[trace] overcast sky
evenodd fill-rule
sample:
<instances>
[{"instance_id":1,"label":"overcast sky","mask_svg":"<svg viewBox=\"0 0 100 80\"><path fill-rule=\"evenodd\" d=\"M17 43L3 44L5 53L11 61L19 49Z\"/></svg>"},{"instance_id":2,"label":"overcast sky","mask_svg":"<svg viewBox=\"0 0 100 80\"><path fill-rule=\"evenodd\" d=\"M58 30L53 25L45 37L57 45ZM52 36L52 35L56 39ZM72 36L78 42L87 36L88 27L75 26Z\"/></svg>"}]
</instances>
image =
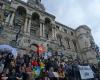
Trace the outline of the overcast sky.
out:
<instances>
[{"instance_id":1,"label":"overcast sky","mask_svg":"<svg viewBox=\"0 0 100 80\"><path fill-rule=\"evenodd\" d=\"M95 40L95 41L100 48L100 0L42 0L42 2L46 8L46 11L56 16L56 21L60 22L66 25L75 29L76 28L80 25L84 25L83 24L87 25L91 28L93 36Z\"/></svg>"}]
</instances>

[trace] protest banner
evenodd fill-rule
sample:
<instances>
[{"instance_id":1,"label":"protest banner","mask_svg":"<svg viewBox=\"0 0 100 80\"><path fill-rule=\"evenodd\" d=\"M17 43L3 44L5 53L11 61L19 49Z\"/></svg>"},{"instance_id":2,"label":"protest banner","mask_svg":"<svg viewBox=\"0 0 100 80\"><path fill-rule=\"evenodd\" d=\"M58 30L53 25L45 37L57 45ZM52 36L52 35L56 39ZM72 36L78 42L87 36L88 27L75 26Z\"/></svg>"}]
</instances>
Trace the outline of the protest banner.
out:
<instances>
[{"instance_id":1,"label":"protest banner","mask_svg":"<svg viewBox=\"0 0 100 80\"><path fill-rule=\"evenodd\" d=\"M81 79L89 79L94 78L93 72L91 68L89 67L91 66L80 66L79 64L78 68L79 66L80 76L81 74Z\"/></svg>"}]
</instances>

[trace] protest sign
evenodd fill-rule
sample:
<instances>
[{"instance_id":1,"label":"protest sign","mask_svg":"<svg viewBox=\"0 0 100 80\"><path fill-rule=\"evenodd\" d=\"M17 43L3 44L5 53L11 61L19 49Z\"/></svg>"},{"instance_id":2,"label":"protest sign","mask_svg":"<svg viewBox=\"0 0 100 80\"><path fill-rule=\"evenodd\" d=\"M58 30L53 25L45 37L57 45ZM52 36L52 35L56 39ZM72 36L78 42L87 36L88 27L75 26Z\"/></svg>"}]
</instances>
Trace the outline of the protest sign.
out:
<instances>
[{"instance_id":1,"label":"protest sign","mask_svg":"<svg viewBox=\"0 0 100 80\"><path fill-rule=\"evenodd\" d=\"M80 76L81 74L81 79L89 79L94 78L93 72L91 68L89 67L91 66L80 66L79 64L78 68L79 66Z\"/></svg>"}]
</instances>

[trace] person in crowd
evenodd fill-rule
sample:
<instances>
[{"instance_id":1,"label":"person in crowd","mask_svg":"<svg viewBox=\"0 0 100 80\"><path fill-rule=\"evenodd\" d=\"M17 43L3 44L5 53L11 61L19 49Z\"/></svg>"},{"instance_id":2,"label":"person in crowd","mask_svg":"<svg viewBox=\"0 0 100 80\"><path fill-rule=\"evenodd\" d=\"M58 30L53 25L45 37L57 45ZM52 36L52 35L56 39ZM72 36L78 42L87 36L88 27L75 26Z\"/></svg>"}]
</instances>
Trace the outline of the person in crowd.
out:
<instances>
[{"instance_id":1,"label":"person in crowd","mask_svg":"<svg viewBox=\"0 0 100 80\"><path fill-rule=\"evenodd\" d=\"M8 79L6 80L17 80L16 71L14 67L10 72L9 70Z\"/></svg>"},{"instance_id":2,"label":"person in crowd","mask_svg":"<svg viewBox=\"0 0 100 80\"><path fill-rule=\"evenodd\" d=\"M65 73L62 67L61 66L58 70L59 78L59 80L64 80L65 77Z\"/></svg>"},{"instance_id":3,"label":"person in crowd","mask_svg":"<svg viewBox=\"0 0 100 80\"><path fill-rule=\"evenodd\" d=\"M73 75L76 80L80 80L80 75L78 65L79 65L78 60L74 60L72 67L73 68L73 72L74 74Z\"/></svg>"},{"instance_id":4,"label":"person in crowd","mask_svg":"<svg viewBox=\"0 0 100 80\"><path fill-rule=\"evenodd\" d=\"M16 71L16 76L17 80L23 80L22 70L20 66L18 71Z\"/></svg>"},{"instance_id":5,"label":"person in crowd","mask_svg":"<svg viewBox=\"0 0 100 80\"><path fill-rule=\"evenodd\" d=\"M29 65L26 65L26 69L25 69L27 74L29 75L29 80L32 80L32 66L30 61Z\"/></svg>"},{"instance_id":6,"label":"person in crowd","mask_svg":"<svg viewBox=\"0 0 100 80\"><path fill-rule=\"evenodd\" d=\"M56 55L49 56L47 59L44 59L43 56L39 55L41 56L36 56L36 53L34 53L35 55L30 54L32 55L24 54L22 57L19 53L15 59L11 52L7 52L7 51L5 52L0 52L0 80L45 80L45 77L49 79L50 77L50 80L81 80L80 77L79 68L78 70L78 65L88 65L90 64L85 64L82 62L78 63L80 62L77 60L69 60L65 61L63 57L59 55L58 56L58 52L56 52ZM95 74L96 78L99 80L99 71L98 71L100 68L99 66L97 67L93 65L89 65L91 66L91 68ZM36 69L37 70L39 69L40 73L40 75L39 73L37 77ZM57 77L56 78L54 73L56 73L56 76L60 76L59 77L59 78ZM97 76L97 71L98 72L98 78ZM94 79L89 79L92 80Z\"/></svg>"},{"instance_id":7,"label":"person in crowd","mask_svg":"<svg viewBox=\"0 0 100 80\"><path fill-rule=\"evenodd\" d=\"M24 64L21 69L22 71L22 79L25 80L29 80L29 76L27 72L26 71L26 64Z\"/></svg>"},{"instance_id":8,"label":"person in crowd","mask_svg":"<svg viewBox=\"0 0 100 80\"><path fill-rule=\"evenodd\" d=\"M30 61L30 58L28 54L25 54L24 57L24 62L27 66Z\"/></svg>"},{"instance_id":9,"label":"person in crowd","mask_svg":"<svg viewBox=\"0 0 100 80\"><path fill-rule=\"evenodd\" d=\"M8 76L4 71L1 76L0 80L8 80Z\"/></svg>"},{"instance_id":10,"label":"person in crowd","mask_svg":"<svg viewBox=\"0 0 100 80\"><path fill-rule=\"evenodd\" d=\"M55 78L54 73L53 75L54 70L52 66L49 70L48 75L50 79L51 80L57 80L57 78Z\"/></svg>"},{"instance_id":11,"label":"person in crowd","mask_svg":"<svg viewBox=\"0 0 100 80\"><path fill-rule=\"evenodd\" d=\"M14 60L13 60L10 62L9 69L11 72L14 67L16 70L16 64Z\"/></svg>"},{"instance_id":12,"label":"person in crowd","mask_svg":"<svg viewBox=\"0 0 100 80\"><path fill-rule=\"evenodd\" d=\"M68 61L68 80L74 80L74 72L72 66L73 62L72 64L72 61Z\"/></svg>"},{"instance_id":13,"label":"person in crowd","mask_svg":"<svg viewBox=\"0 0 100 80\"><path fill-rule=\"evenodd\" d=\"M0 55L0 80L1 80L2 74L4 67L4 65L2 61L2 55Z\"/></svg>"}]
</instances>

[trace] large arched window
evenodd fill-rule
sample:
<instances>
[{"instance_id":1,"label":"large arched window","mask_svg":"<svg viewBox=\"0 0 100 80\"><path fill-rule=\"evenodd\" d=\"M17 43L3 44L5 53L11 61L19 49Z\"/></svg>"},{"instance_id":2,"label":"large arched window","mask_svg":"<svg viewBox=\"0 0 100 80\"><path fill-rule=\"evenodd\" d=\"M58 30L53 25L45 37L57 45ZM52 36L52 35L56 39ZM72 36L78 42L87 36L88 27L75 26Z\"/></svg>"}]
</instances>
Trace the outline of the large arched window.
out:
<instances>
[{"instance_id":1,"label":"large arched window","mask_svg":"<svg viewBox=\"0 0 100 80\"><path fill-rule=\"evenodd\" d=\"M15 13L14 24L15 29L19 29L22 25L23 27L25 23L26 13L26 9L24 7L20 6L19 6L16 11Z\"/></svg>"},{"instance_id":2,"label":"large arched window","mask_svg":"<svg viewBox=\"0 0 100 80\"><path fill-rule=\"evenodd\" d=\"M67 43L67 48L70 49L71 48L70 43L70 39L66 37L65 36L66 45Z\"/></svg>"},{"instance_id":3,"label":"large arched window","mask_svg":"<svg viewBox=\"0 0 100 80\"><path fill-rule=\"evenodd\" d=\"M34 36L39 36L40 30L40 18L39 14L35 13L32 14L32 19L31 20L32 22L31 23L30 34Z\"/></svg>"},{"instance_id":4,"label":"large arched window","mask_svg":"<svg viewBox=\"0 0 100 80\"><path fill-rule=\"evenodd\" d=\"M57 36L57 40L58 40L60 46L62 46L63 45L62 40L62 35L60 34L55 35Z\"/></svg>"},{"instance_id":5,"label":"large arched window","mask_svg":"<svg viewBox=\"0 0 100 80\"><path fill-rule=\"evenodd\" d=\"M49 18L45 18L45 36L48 40L52 35L52 31L51 20Z\"/></svg>"},{"instance_id":6,"label":"large arched window","mask_svg":"<svg viewBox=\"0 0 100 80\"><path fill-rule=\"evenodd\" d=\"M74 47L74 48L77 53L77 45L76 40L72 40Z\"/></svg>"}]
</instances>

